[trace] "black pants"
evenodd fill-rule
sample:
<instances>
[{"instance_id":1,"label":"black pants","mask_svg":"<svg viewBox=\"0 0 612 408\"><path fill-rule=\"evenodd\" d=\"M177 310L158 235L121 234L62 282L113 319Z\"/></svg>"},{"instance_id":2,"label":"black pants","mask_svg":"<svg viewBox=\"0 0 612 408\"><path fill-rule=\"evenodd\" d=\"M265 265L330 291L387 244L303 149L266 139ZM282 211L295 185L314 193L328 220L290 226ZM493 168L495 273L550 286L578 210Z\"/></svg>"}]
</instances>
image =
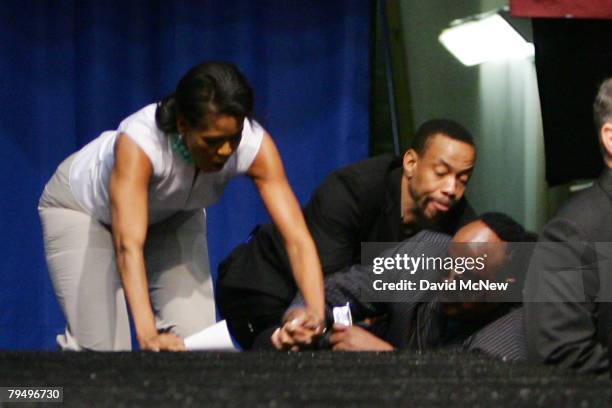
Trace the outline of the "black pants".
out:
<instances>
[{"instance_id":1,"label":"black pants","mask_svg":"<svg viewBox=\"0 0 612 408\"><path fill-rule=\"evenodd\" d=\"M225 286L218 287L217 296L218 304L221 316L227 321L229 330L243 348L244 349L252 349L255 338L264 331L272 333L270 329L279 325L285 311L289 305L289 301L260 292L251 290L241 289L236 289Z\"/></svg>"}]
</instances>

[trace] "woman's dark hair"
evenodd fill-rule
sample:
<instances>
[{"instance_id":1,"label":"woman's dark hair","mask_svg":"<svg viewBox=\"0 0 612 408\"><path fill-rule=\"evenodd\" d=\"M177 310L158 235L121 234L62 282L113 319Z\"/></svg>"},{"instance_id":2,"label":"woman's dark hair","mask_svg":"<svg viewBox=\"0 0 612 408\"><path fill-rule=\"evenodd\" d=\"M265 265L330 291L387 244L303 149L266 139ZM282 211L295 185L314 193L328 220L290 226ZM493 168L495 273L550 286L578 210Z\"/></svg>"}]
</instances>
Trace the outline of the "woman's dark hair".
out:
<instances>
[{"instance_id":1,"label":"woman's dark hair","mask_svg":"<svg viewBox=\"0 0 612 408\"><path fill-rule=\"evenodd\" d=\"M165 97L158 104L156 112L156 124L165 134L177 133L177 117L182 117L190 127L198 129L207 129L215 115L228 115L239 118L251 118L253 107L253 92L245 77L232 63L224 62L205 62L192 68L182 77L173 93Z\"/></svg>"}]
</instances>

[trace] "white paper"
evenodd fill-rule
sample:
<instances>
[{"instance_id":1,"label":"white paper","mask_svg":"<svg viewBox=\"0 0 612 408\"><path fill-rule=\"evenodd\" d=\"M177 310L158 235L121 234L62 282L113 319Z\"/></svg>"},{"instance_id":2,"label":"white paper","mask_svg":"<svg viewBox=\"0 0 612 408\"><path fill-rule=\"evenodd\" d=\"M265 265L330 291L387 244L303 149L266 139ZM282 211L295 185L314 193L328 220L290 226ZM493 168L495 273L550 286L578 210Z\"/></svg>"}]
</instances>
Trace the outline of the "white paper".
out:
<instances>
[{"instance_id":1,"label":"white paper","mask_svg":"<svg viewBox=\"0 0 612 408\"><path fill-rule=\"evenodd\" d=\"M232 341L228 330L226 321L222 320L211 326L203 330L184 339L185 347L190 351L214 350L219 351L238 351Z\"/></svg>"},{"instance_id":2,"label":"white paper","mask_svg":"<svg viewBox=\"0 0 612 408\"><path fill-rule=\"evenodd\" d=\"M346 326L352 326L352 317L350 309L350 305L348 301L344 306L333 307L333 312L334 322Z\"/></svg>"}]
</instances>

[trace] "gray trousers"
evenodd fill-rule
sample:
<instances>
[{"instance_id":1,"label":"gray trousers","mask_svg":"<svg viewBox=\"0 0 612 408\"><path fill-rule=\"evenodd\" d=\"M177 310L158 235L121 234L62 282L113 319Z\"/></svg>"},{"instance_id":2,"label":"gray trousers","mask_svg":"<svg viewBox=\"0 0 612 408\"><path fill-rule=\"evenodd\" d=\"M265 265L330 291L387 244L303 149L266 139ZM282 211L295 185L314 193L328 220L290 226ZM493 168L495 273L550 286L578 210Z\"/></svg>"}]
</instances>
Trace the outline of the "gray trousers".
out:
<instances>
[{"instance_id":1,"label":"gray trousers","mask_svg":"<svg viewBox=\"0 0 612 408\"><path fill-rule=\"evenodd\" d=\"M126 301L118 272L110 227L101 223L87 214L76 201L70 189L68 178L73 155L63 162L45 188L40 200L38 209L43 229L45 253L51 280L60 305L67 322L65 333L57 336L58 345L64 350L78 350L115 351L131 349L131 339ZM205 211L198 210L179 213L166 220L149 226L144 251L149 291L158 329L168 329L183 338L195 333L215 323L215 305L207 251Z\"/></svg>"}]
</instances>

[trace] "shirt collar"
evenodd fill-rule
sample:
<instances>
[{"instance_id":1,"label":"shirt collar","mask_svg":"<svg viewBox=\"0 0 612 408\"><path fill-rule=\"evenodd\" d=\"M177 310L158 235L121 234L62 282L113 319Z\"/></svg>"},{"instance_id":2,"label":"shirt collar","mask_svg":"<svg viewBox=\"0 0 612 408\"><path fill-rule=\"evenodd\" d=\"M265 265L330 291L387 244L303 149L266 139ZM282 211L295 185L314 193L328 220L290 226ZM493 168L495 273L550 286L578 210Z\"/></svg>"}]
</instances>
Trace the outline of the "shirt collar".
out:
<instances>
[{"instance_id":1,"label":"shirt collar","mask_svg":"<svg viewBox=\"0 0 612 408\"><path fill-rule=\"evenodd\" d=\"M598 181L599 184L604 191L606 193L610 200L612 200L612 168L607 168L609 169L604 170Z\"/></svg>"}]
</instances>

